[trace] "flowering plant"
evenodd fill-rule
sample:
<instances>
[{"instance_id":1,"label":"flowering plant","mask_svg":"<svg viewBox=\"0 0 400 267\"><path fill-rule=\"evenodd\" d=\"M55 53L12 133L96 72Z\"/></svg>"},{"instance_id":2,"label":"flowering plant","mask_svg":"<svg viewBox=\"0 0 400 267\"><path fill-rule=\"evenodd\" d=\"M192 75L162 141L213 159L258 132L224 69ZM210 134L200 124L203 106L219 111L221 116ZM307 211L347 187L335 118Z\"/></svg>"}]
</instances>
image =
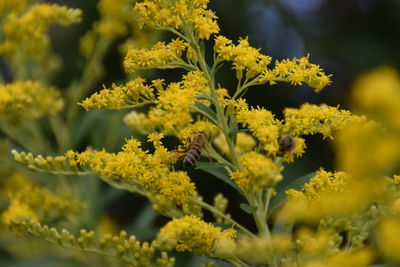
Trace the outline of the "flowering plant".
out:
<instances>
[{"instance_id":1,"label":"flowering plant","mask_svg":"<svg viewBox=\"0 0 400 267\"><path fill-rule=\"evenodd\" d=\"M395 70L384 67L359 78L354 89L354 108L369 117L356 115L336 107L306 103L298 108L285 108L281 120L264 107L251 107L243 96L256 85L271 87L277 83L285 82L295 86L306 84L318 92L331 83L331 78L317 65L310 62L310 56L275 61L250 45L248 38L242 38L235 42L221 35L216 16L207 6L208 0L146 0L136 2L133 7L134 20L130 18L129 1L102 0L99 4L101 19L82 39L81 49L88 62L80 81L68 88L68 98L62 99L60 91L46 85L50 62L58 60L49 50L46 29L50 23L70 24L80 22L81 11L56 5L20 3L12 6L9 0L0 5L0 14L4 14L3 29L4 41L0 43L0 51L15 71L15 81L0 85L0 112L2 116L2 130L29 153L14 148L11 152L15 161L25 166L42 180L50 178L45 173L58 176L60 181L44 186L20 171L14 173L4 180L2 194L7 204L1 215L3 226L19 235L38 237L63 247L110 256L132 266L174 266L175 258L168 254L173 250L225 261L235 266L265 265L273 266L367 266L377 261L398 262L399 239L392 236L400 227L399 190L400 177L391 172L400 157L399 124L395 114L399 114L400 80ZM143 196L151 203L152 209L170 219L150 242L141 242L123 230L116 234L105 233L99 227L96 231L74 228L77 222L85 220L81 210L96 209L95 205L79 200L84 198L77 188L76 176L95 176L112 187ZM122 120L137 133L146 136L152 148L147 150L145 142L133 137L126 140L120 151L113 153L104 149L66 150L73 146L72 130L79 130L79 106L91 113L93 109L129 110ZM314 134L333 139L337 150L339 171L331 172L321 169L296 181L302 185L278 192L277 184L285 178L282 174L284 166L302 156L306 149L305 136ZM227 213L228 199L221 194L216 195L212 205L205 202L188 172L180 163L182 159L188 165L206 171L233 188L246 202L239 205L255 223L258 232L252 232ZM83 99L104 71L99 66L106 51L117 38L129 33L134 36L121 49L125 54L123 65L130 78L125 84L113 84ZM159 42L149 47L142 47L133 41L140 39L139 27L171 32L176 37L168 42ZM177 83L163 79L148 80L142 77L145 70L181 68L185 73ZM55 152L46 147L38 119L49 115L49 124L58 143L59 156L40 155ZM225 64L231 65L237 83L236 89L225 88L218 82L218 70ZM180 141L176 148L168 148L163 141L167 135ZM35 134L38 144L25 141L21 134ZM213 215L213 222L205 216L204 211ZM59 114L64 107L68 111L64 117Z\"/></svg>"}]
</instances>

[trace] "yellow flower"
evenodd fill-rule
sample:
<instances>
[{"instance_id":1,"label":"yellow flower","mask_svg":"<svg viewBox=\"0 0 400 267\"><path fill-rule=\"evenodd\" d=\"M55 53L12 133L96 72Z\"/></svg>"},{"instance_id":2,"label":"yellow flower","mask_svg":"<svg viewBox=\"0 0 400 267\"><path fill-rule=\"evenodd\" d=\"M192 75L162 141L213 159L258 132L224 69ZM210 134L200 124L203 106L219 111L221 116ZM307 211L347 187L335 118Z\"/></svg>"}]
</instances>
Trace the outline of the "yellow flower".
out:
<instances>
[{"instance_id":1,"label":"yellow flower","mask_svg":"<svg viewBox=\"0 0 400 267\"><path fill-rule=\"evenodd\" d=\"M4 0L0 2L0 16L4 16L8 13L12 12L13 11L18 13L24 10L26 7L28 3L28 1L26 0Z\"/></svg>"},{"instance_id":2,"label":"yellow flower","mask_svg":"<svg viewBox=\"0 0 400 267\"><path fill-rule=\"evenodd\" d=\"M340 110L336 107L330 107L326 105L316 105L305 103L299 109L293 108L286 108L284 111L284 124L282 127L283 134L285 134L297 136L321 133L324 137L328 137L332 138L332 133L334 130L341 129L349 125L358 116L351 115L350 111Z\"/></svg>"},{"instance_id":3,"label":"yellow flower","mask_svg":"<svg viewBox=\"0 0 400 267\"><path fill-rule=\"evenodd\" d=\"M35 213L31 210L27 204L23 203L22 203L18 200L11 200L9 206L5 212L3 212L2 216L2 220L6 225L10 225L13 221L18 219L21 218L28 217L32 220L37 221L39 220Z\"/></svg>"},{"instance_id":4,"label":"yellow flower","mask_svg":"<svg viewBox=\"0 0 400 267\"><path fill-rule=\"evenodd\" d=\"M173 134L177 135L194 121L191 113L192 111L192 107L196 101L196 96L201 93L208 94L209 89L207 85L207 80L203 77L202 73L197 71L198 72L190 72L184 76L181 82L169 84L163 91L159 92L157 99L158 102L156 106L151 108L147 114L133 112L133 113L127 115L124 119L127 125L143 133L158 131L168 134Z\"/></svg>"},{"instance_id":5,"label":"yellow flower","mask_svg":"<svg viewBox=\"0 0 400 267\"><path fill-rule=\"evenodd\" d=\"M385 258L398 263L400 262L400 257L399 253L400 247L400 241L399 237L400 233L399 228L400 230L400 220L398 216L388 217L383 219L379 223L375 235L378 249L382 254Z\"/></svg>"},{"instance_id":6,"label":"yellow flower","mask_svg":"<svg viewBox=\"0 0 400 267\"><path fill-rule=\"evenodd\" d=\"M331 83L330 79L331 75L326 75L318 65L313 64L309 62L309 55L306 56L299 59L293 58L292 60L286 59L280 61L276 61L274 69L270 70L264 70L261 78L260 83L268 82L272 85L274 81L284 81L289 82L294 85L302 85L303 82L314 88L316 92L320 92L323 88Z\"/></svg>"},{"instance_id":7,"label":"yellow flower","mask_svg":"<svg viewBox=\"0 0 400 267\"><path fill-rule=\"evenodd\" d=\"M215 19L218 17L210 10L206 10L208 1L191 1L187 0L179 1L168 0L164 1L146 0L135 4L134 11L135 16L141 26L145 25L156 28L170 28L178 30L183 33L187 33L190 31L194 31L197 39L209 39L210 35L219 32L219 27Z\"/></svg>"},{"instance_id":8,"label":"yellow flower","mask_svg":"<svg viewBox=\"0 0 400 267\"><path fill-rule=\"evenodd\" d=\"M156 84L162 83L162 81L154 80L151 85L145 85L145 79L139 77L134 80L128 82L124 85L118 86L113 84L111 89L105 88L99 92L92 95L84 100L80 103L77 103L87 110L92 109L117 109L139 107L150 104L154 104L157 103L156 97L154 93L154 88Z\"/></svg>"},{"instance_id":9,"label":"yellow flower","mask_svg":"<svg viewBox=\"0 0 400 267\"><path fill-rule=\"evenodd\" d=\"M54 88L50 88L37 81L17 81L4 85L0 85L0 114L12 121L16 121L36 119L48 115L52 115L58 112L63 108L64 104L59 92Z\"/></svg>"},{"instance_id":10,"label":"yellow flower","mask_svg":"<svg viewBox=\"0 0 400 267\"><path fill-rule=\"evenodd\" d=\"M396 131L400 131L400 123L398 119L398 115L400 112L400 77L398 72L394 69L387 67L380 67L372 71L361 75L356 80L352 89L352 107L359 112L376 121L382 123L384 123L385 127L389 127Z\"/></svg>"},{"instance_id":11,"label":"yellow flower","mask_svg":"<svg viewBox=\"0 0 400 267\"><path fill-rule=\"evenodd\" d=\"M232 173L231 177L240 188L244 191L248 191L251 187L258 191L264 188L269 188L275 186L282 178L281 174L282 168L278 166L275 162L265 156L254 151L252 151L242 155L240 158L240 161L243 167L243 171L237 171Z\"/></svg>"},{"instance_id":12,"label":"yellow flower","mask_svg":"<svg viewBox=\"0 0 400 267\"><path fill-rule=\"evenodd\" d=\"M249 134L248 134L244 132L238 132L237 137L235 149L237 153L242 154L250 151L255 147L256 143L255 139ZM221 132L217 137L213 139L214 144L226 155L229 155L229 149L224 136Z\"/></svg>"},{"instance_id":13,"label":"yellow flower","mask_svg":"<svg viewBox=\"0 0 400 267\"><path fill-rule=\"evenodd\" d=\"M23 14L19 16L15 13L11 13L6 19L3 30L5 37L5 41L0 44L0 53L9 57L14 56L21 51L24 51L26 57L39 58L43 56L48 49L50 41L47 35L48 28L51 24L56 23L66 26L72 24L80 22L81 18L81 10L69 8L65 6L61 6L54 4L35 4Z\"/></svg>"},{"instance_id":14,"label":"yellow flower","mask_svg":"<svg viewBox=\"0 0 400 267\"><path fill-rule=\"evenodd\" d=\"M157 248L167 250L175 249L180 252L187 251L194 253L196 255L215 256L227 246L233 248L234 246L234 239L236 232L232 229L223 230L219 227L216 227L203 221L199 218L195 216L187 216L180 218L176 218L166 224L160 231L155 241Z\"/></svg>"},{"instance_id":15,"label":"yellow flower","mask_svg":"<svg viewBox=\"0 0 400 267\"><path fill-rule=\"evenodd\" d=\"M170 165L176 162L177 158L176 153L171 152L166 149L159 140L161 139L162 135L153 134L148 137L155 143L155 150L152 155L147 151L143 151L140 147L140 142L135 139L128 140L124 146L122 151L115 154L104 151L86 151L81 153L71 152L72 160L76 161L82 167L88 166L97 174L101 177L112 183L115 181L125 184L133 191L138 193L149 192L150 194L161 195L167 200L180 205L185 204L190 196L195 193L195 187L186 172L170 170Z\"/></svg>"},{"instance_id":16,"label":"yellow flower","mask_svg":"<svg viewBox=\"0 0 400 267\"><path fill-rule=\"evenodd\" d=\"M126 72L135 72L142 69L149 69L158 68L162 69L175 68L180 67L184 62L180 57L187 47L186 43L179 39L176 39L167 44L163 42L159 42L157 43L149 49L138 49L132 48L128 49L126 56L123 63L125 68Z\"/></svg>"},{"instance_id":17,"label":"yellow flower","mask_svg":"<svg viewBox=\"0 0 400 267\"><path fill-rule=\"evenodd\" d=\"M236 118L239 123L242 123L243 127L247 127L250 131L254 137L256 137L258 141L260 141L262 145L266 146L267 145L271 151L278 151L279 148L278 143L279 131L279 127L278 120L274 119L274 115L269 111L263 108L258 107L249 109L243 102L241 107L238 106L236 114ZM239 103L236 104L239 105Z\"/></svg>"},{"instance_id":18,"label":"yellow flower","mask_svg":"<svg viewBox=\"0 0 400 267\"><path fill-rule=\"evenodd\" d=\"M246 71L246 78L251 78L259 74L266 69L268 65L271 61L271 57L263 55L258 51L261 50L251 47L249 43L247 38L243 39L239 39L237 46L233 45L232 41L223 36L217 36L215 39L215 44L214 49L220 59L226 61L233 61L233 68L238 72ZM238 77L239 80L242 77Z\"/></svg>"}]
</instances>

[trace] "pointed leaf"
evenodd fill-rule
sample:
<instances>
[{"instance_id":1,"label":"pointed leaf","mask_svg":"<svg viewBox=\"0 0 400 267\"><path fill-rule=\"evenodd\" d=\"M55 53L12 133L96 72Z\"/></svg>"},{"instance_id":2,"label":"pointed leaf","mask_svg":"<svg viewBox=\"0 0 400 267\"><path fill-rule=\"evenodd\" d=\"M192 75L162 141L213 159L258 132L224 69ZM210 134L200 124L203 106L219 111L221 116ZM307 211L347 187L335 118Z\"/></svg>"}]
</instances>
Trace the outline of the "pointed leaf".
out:
<instances>
[{"instance_id":1,"label":"pointed leaf","mask_svg":"<svg viewBox=\"0 0 400 267\"><path fill-rule=\"evenodd\" d=\"M217 116L216 114L211 108L204 104L199 102L196 102L195 105L194 105L197 110L197 111L205 116L212 122L216 125L219 125Z\"/></svg>"},{"instance_id":2,"label":"pointed leaf","mask_svg":"<svg viewBox=\"0 0 400 267\"><path fill-rule=\"evenodd\" d=\"M228 184L234 188L239 192L241 192L237 185L230 179L229 174L225 169L225 165L217 162L200 162L198 161L195 166L196 169L199 169L211 174L217 178L223 181Z\"/></svg>"},{"instance_id":3,"label":"pointed leaf","mask_svg":"<svg viewBox=\"0 0 400 267\"><path fill-rule=\"evenodd\" d=\"M240 206L241 209L247 213L251 214L258 209L256 208L258 207L252 206L250 206L246 203L241 203Z\"/></svg>"}]
</instances>

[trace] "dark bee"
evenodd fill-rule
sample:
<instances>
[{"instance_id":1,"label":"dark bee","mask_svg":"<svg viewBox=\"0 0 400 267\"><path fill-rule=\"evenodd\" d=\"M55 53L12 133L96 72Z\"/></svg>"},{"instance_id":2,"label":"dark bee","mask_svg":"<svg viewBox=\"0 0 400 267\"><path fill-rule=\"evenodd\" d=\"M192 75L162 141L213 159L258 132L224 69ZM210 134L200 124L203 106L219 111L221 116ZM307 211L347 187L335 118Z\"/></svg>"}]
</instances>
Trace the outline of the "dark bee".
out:
<instances>
[{"instance_id":1,"label":"dark bee","mask_svg":"<svg viewBox=\"0 0 400 267\"><path fill-rule=\"evenodd\" d=\"M184 167L190 167L194 165L200 158L202 149L204 148L207 143L208 139L206 134L203 132L195 132L192 137L190 144L186 147L184 148L182 152L186 152L188 153L184 156L183 163Z\"/></svg>"},{"instance_id":2,"label":"dark bee","mask_svg":"<svg viewBox=\"0 0 400 267\"><path fill-rule=\"evenodd\" d=\"M295 149L296 147L296 143L294 138L290 136L280 136L279 138L278 136L278 141L279 147L278 156L282 156L287 153Z\"/></svg>"}]
</instances>

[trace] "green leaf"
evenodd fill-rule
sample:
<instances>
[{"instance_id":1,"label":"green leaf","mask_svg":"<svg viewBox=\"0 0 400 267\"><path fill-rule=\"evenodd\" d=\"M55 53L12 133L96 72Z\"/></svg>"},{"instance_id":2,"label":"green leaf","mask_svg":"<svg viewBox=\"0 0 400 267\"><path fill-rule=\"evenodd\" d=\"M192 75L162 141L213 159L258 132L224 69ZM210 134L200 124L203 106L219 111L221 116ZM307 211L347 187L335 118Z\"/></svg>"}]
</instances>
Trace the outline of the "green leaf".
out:
<instances>
[{"instance_id":1,"label":"green leaf","mask_svg":"<svg viewBox=\"0 0 400 267\"><path fill-rule=\"evenodd\" d=\"M302 185L308 182L311 178L315 176L316 172L312 172L308 174L307 174L296 179L291 183L287 186L280 190L272 200L270 204L269 210L269 214L271 213L286 200L286 196L285 191L289 190L290 189L296 189L296 190L300 189Z\"/></svg>"},{"instance_id":2,"label":"green leaf","mask_svg":"<svg viewBox=\"0 0 400 267\"><path fill-rule=\"evenodd\" d=\"M199 46L201 54L204 55L205 53L205 45L203 40L199 41Z\"/></svg>"},{"instance_id":3,"label":"green leaf","mask_svg":"<svg viewBox=\"0 0 400 267\"><path fill-rule=\"evenodd\" d=\"M218 126L219 125L217 116L215 112L209 107L202 103L198 102L196 102L194 106L195 106L197 112L201 113L202 114L206 117L212 122L216 125Z\"/></svg>"},{"instance_id":4,"label":"green leaf","mask_svg":"<svg viewBox=\"0 0 400 267\"><path fill-rule=\"evenodd\" d=\"M239 132L239 128L235 118L234 116L230 116L229 125L228 124L229 130L229 132L228 136L233 140L234 145L236 145L237 133Z\"/></svg>"},{"instance_id":5,"label":"green leaf","mask_svg":"<svg viewBox=\"0 0 400 267\"><path fill-rule=\"evenodd\" d=\"M197 161L195 167L197 169L199 169L211 174L217 178L228 184L234 188L239 192L241 193L241 191L235 183L230 179L229 174L226 170L224 164L216 162L201 162Z\"/></svg>"},{"instance_id":6,"label":"green leaf","mask_svg":"<svg viewBox=\"0 0 400 267\"><path fill-rule=\"evenodd\" d=\"M231 227L232 226L227 224L216 222L212 222L211 224L214 226L219 227L223 230L230 229Z\"/></svg>"},{"instance_id":7,"label":"green leaf","mask_svg":"<svg viewBox=\"0 0 400 267\"><path fill-rule=\"evenodd\" d=\"M250 214L251 214L258 209L256 208L258 207L253 206L249 206L247 203L242 203L239 205L242 210Z\"/></svg>"}]
</instances>

